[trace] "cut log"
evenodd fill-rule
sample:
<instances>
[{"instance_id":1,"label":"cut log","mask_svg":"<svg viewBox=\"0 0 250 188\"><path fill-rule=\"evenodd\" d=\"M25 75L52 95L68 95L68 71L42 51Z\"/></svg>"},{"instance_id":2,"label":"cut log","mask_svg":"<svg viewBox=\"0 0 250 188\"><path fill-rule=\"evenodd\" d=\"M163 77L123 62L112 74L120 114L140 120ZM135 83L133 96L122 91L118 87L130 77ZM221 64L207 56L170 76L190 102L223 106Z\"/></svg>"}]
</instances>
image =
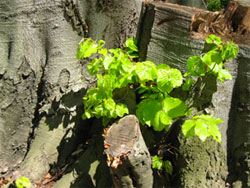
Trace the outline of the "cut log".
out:
<instances>
[{"instance_id":1,"label":"cut log","mask_svg":"<svg viewBox=\"0 0 250 188\"><path fill-rule=\"evenodd\" d=\"M107 155L108 160L107 162L110 167L110 169L113 181L115 187L119 188L124 187L153 187L153 175L151 167L151 159L150 155L140 131L139 122L136 116L132 115L129 115L124 117L117 122L112 124L110 128L106 129L105 136L104 144L105 148L105 152Z\"/></svg>"}]
</instances>

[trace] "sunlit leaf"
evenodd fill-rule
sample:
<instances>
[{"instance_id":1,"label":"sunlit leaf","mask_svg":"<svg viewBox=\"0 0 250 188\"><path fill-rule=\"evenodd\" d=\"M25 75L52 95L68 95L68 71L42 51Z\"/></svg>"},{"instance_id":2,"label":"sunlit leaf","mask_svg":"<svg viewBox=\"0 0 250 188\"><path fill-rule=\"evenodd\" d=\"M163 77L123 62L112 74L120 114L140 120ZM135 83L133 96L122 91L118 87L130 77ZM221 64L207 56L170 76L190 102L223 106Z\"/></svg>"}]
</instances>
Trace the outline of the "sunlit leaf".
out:
<instances>
[{"instance_id":1,"label":"sunlit leaf","mask_svg":"<svg viewBox=\"0 0 250 188\"><path fill-rule=\"evenodd\" d=\"M149 61L144 62L138 63L137 62L135 69L135 71L140 80L140 81L144 82L156 79L157 77L157 70L155 64Z\"/></svg>"},{"instance_id":2,"label":"sunlit leaf","mask_svg":"<svg viewBox=\"0 0 250 188\"><path fill-rule=\"evenodd\" d=\"M98 73L100 70L102 62L103 64L103 59L93 59L92 62L87 65L87 71L88 71L90 75L94 75Z\"/></svg>"},{"instance_id":3,"label":"sunlit leaf","mask_svg":"<svg viewBox=\"0 0 250 188\"><path fill-rule=\"evenodd\" d=\"M220 37L216 36L211 34L211 36L210 34L208 38L206 38L206 42L209 44L215 44L219 46L223 44L223 43Z\"/></svg>"},{"instance_id":4,"label":"sunlit leaf","mask_svg":"<svg viewBox=\"0 0 250 188\"><path fill-rule=\"evenodd\" d=\"M103 63L105 70L108 70L109 69L109 65L114 61L114 58L112 56L108 55L106 56L105 57L103 61Z\"/></svg>"},{"instance_id":5,"label":"sunlit leaf","mask_svg":"<svg viewBox=\"0 0 250 188\"><path fill-rule=\"evenodd\" d=\"M126 39L125 46L126 47L135 52L138 52L137 41L133 38L129 38L127 41Z\"/></svg>"},{"instance_id":6,"label":"sunlit leaf","mask_svg":"<svg viewBox=\"0 0 250 188\"><path fill-rule=\"evenodd\" d=\"M185 82L182 87L183 92L184 91L188 91L193 84L194 82L195 81L191 78L187 78Z\"/></svg>"},{"instance_id":7,"label":"sunlit leaf","mask_svg":"<svg viewBox=\"0 0 250 188\"><path fill-rule=\"evenodd\" d=\"M196 122L192 120L186 120L182 126L182 131L185 137L189 138L195 135L195 129L194 131L195 125Z\"/></svg>"},{"instance_id":8,"label":"sunlit leaf","mask_svg":"<svg viewBox=\"0 0 250 188\"><path fill-rule=\"evenodd\" d=\"M225 69L221 69L218 74L218 77L223 83L225 78L227 80L232 80L232 77L229 71Z\"/></svg>"},{"instance_id":9,"label":"sunlit leaf","mask_svg":"<svg viewBox=\"0 0 250 188\"><path fill-rule=\"evenodd\" d=\"M195 135L199 136L199 138L203 141L205 141L207 137L208 137L212 136L216 141L221 142L221 134L217 126L218 124L224 122L220 119L216 119L214 118L210 115L198 115L200 116L195 116L190 120L186 120L183 125L182 127L182 131L185 137L191 137Z\"/></svg>"},{"instance_id":10,"label":"sunlit leaf","mask_svg":"<svg viewBox=\"0 0 250 188\"><path fill-rule=\"evenodd\" d=\"M123 114L128 114L129 112L128 107L124 104L118 103L116 106L116 112L119 117L123 117L125 115Z\"/></svg>"},{"instance_id":11,"label":"sunlit leaf","mask_svg":"<svg viewBox=\"0 0 250 188\"><path fill-rule=\"evenodd\" d=\"M154 125L156 122L156 125L154 126L158 127L157 123L159 123L159 121L155 121L156 115L161 109L161 103L159 101L155 100L147 100L147 102L144 106L144 109L142 113L143 115L143 120L149 127Z\"/></svg>"},{"instance_id":12,"label":"sunlit leaf","mask_svg":"<svg viewBox=\"0 0 250 188\"><path fill-rule=\"evenodd\" d=\"M205 141L207 137L211 136L210 135L208 131L208 126L209 128L208 122L205 121L201 119L197 119L199 120L196 120L195 133L202 141Z\"/></svg>"},{"instance_id":13,"label":"sunlit leaf","mask_svg":"<svg viewBox=\"0 0 250 188\"><path fill-rule=\"evenodd\" d=\"M163 101L163 110L167 113L170 118L174 118L184 116L185 114L187 109L187 105L179 99L177 98L170 97L166 97Z\"/></svg>"},{"instance_id":14,"label":"sunlit leaf","mask_svg":"<svg viewBox=\"0 0 250 188\"><path fill-rule=\"evenodd\" d=\"M154 169L158 169L158 170L162 169L163 163L163 162L156 154L152 159L152 166Z\"/></svg>"},{"instance_id":15,"label":"sunlit leaf","mask_svg":"<svg viewBox=\"0 0 250 188\"><path fill-rule=\"evenodd\" d=\"M222 55L223 59L228 60L226 59L231 59L236 57L239 51L239 49L238 45L234 44L233 41L229 41L231 42L227 42L226 45L223 46L222 51Z\"/></svg>"},{"instance_id":16,"label":"sunlit leaf","mask_svg":"<svg viewBox=\"0 0 250 188\"><path fill-rule=\"evenodd\" d=\"M76 56L78 59L82 58L86 58L91 56L93 53L97 53L98 48L98 44L95 43L97 42L92 41L91 38L88 38L88 39L84 41L84 40L80 42L79 47L78 47Z\"/></svg>"},{"instance_id":17,"label":"sunlit leaf","mask_svg":"<svg viewBox=\"0 0 250 188\"><path fill-rule=\"evenodd\" d=\"M29 179L29 178L22 176L24 177L18 178L15 182L15 184L17 188L23 188L30 187L32 185L30 180Z\"/></svg>"},{"instance_id":18,"label":"sunlit leaf","mask_svg":"<svg viewBox=\"0 0 250 188\"><path fill-rule=\"evenodd\" d=\"M171 123L172 119L169 117L167 115L164 111L160 110L154 115L153 125L153 129L156 131L161 131L165 129L166 131L168 128L168 126L166 125L169 125ZM166 122L167 124L165 124Z\"/></svg>"},{"instance_id":19,"label":"sunlit leaf","mask_svg":"<svg viewBox=\"0 0 250 188\"><path fill-rule=\"evenodd\" d=\"M199 56L194 56L189 58L188 57L187 64L187 72L183 75L186 76L190 75L195 76L204 76L206 72L206 70L203 63L202 64L201 57Z\"/></svg>"}]
</instances>

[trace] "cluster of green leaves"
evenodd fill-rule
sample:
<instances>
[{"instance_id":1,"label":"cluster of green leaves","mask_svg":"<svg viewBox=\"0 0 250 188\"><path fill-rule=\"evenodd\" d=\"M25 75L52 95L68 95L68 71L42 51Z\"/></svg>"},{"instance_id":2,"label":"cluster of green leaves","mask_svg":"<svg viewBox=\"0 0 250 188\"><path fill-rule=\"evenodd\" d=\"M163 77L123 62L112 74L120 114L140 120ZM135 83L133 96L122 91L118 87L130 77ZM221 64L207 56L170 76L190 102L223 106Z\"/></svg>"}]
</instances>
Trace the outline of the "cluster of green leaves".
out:
<instances>
[{"instance_id":1,"label":"cluster of green leaves","mask_svg":"<svg viewBox=\"0 0 250 188\"><path fill-rule=\"evenodd\" d=\"M195 82L195 78L205 77L211 74L218 78L220 81L224 82L224 80L231 80L232 76L228 70L224 68L224 64L225 64L227 60L235 58L237 55L239 50L238 46L231 41L224 44L219 36L211 35L206 39L206 43L210 46L210 50L206 53L196 56L190 57L187 61L187 71L184 75L186 78L186 80L182 87L183 90L188 91L193 86ZM187 137L191 137L195 135L199 136L199 137L203 142L208 137L212 136L216 141L221 142L221 134L217 126L218 124L224 122L220 119L216 119L209 115L198 115L200 116L195 116L191 119L184 122L182 129L183 134Z\"/></svg>"},{"instance_id":2,"label":"cluster of green leaves","mask_svg":"<svg viewBox=\"0 0 250 188\"><path fill-rule=\"evenodd\" d=\"M217 126L218 124L224 122L220 119L216 119L214 118L210 115L202 115L198 116L195 116L191 119L190 120L186 120L182 126L182 131L184 135L188 138L193 136L196 135L203 141L205 141L207 137L212 136L216 141L221 142L221 135L219 130Z\"/></svg>"},{"instance_id":3,"label":"cluster of green leaves","mask_svg":"<svg viewBox=\"0 0 250 188\"><path fill-rule=\"evenodd\" d=\"M15 186L18 188L23 188L30 187L31 186L31 182L30 182L29 178L28 178L24 176L15 180Z\"/></svg>"},{"instance_id":4,"label":"cluster of green leaves","mask_svg":"<svg viewBox=\"0 0 250 188\"><path fill-rule=\"evenodd\" d=\"M184 75L186 78L183 84L184 78L178 69L171 68L165 64L155 65L152 61L138 62L134 62L133 59L138 57L138 50L135 40L131 38L126 41L123 49L109 49L104 48L105 41L96 42L90 39L82 40L79 44L76 56L79 59L89 58L93 60L87 65L87 69L90 74L97 77L97 87L89 89L83 98L84 106L84 110L83 119L94 117L98 118L102 117L104 126L112 119L123 116L130 113L128 107L114 98L114 93L117 89L133 87L141 98L136 110L136 114L141 124L151 127L156 131L168 130L175 119L189 115L191 110L181 99L173 97L171 92L175 89L182 87L182 90L187 91L193 88L198 78L205 77L210 74L214 75L223 82L232 78L228 70L224 69L224 63L229 59L235 58L238 52L238 46L231 41L224 44L218 36L211 35L205 40L211 49L206 53L189 58L187 62L187 71ZM211 136L217 141L221 143L221 134L217 126L223 120L214 118L210 115L196 115L190 119L186 120L181 128L183 133L187 138L197 135L202 141ZM160 169L164 168L170 175L174 169L170 161L164 161L157 156L153 156L153 168Z\"/></svg>"},{"instance_id":5,"label":"cluster of green leaves","mask_svg":"<svg viewBox=\"0 0 250 188\"><path fill-rule=\"evenodd\" d=\"M138 62L133 62L133 58L138 58L138 50L135 40L131 38L126 41L123 49L107 49L103 47L105 43L104 41L97 42L90 39L82 40L77 51L76 57L80 59L87 58L95 56L91 62L87 65L87 69L90 74L97 76L97 87L89 90L83 99L85 111L84 110L83 119L94 117L103 118L103 124L105 125L111 120L129 113L128 107L124 104L114 99L114 90L126 87L134 87L141 98L136 110L136 114L141 124L151 126L156 131L168 130L173 121L178 118L190 115L190 110L187 105L180 99L171 96L171 92L176 88L182 87L183 90L188 91L195 83L195 77L199 78L211 74L215 76L223 82L226 79L232 79L229 71L224 68L225 61L232 58L235 58L238 52L238 46L231 41L224 44L218 36L210 35L206 40L207 44L210 45L210 49L207 53L189 58L187 62L187 72L183 75L187 78L183 85L183 77L181 73L178 69L171 68L165 64L155 65L152 61ZM190 120L185 121L182 129L185 136L190 137L196 135L200 137L203 142L207 137L212 136L216 141L221 142L220 130L216 126L223 120L215 119L209 115L201 115L195 116Z\"/></svg>"},{"instance_id":6,"label":"cluster of green leaves","mask_svg":"<svg viewBox=\"0 0 250 188\"><path fill-rule=\"evenodd\" d=\"M220 37L214 35L210 35L206 40L207 44L211 45L211 50L210 50L206 53L201 55L190 57L187 61L187 71L184 76L194 76L199 77L204 76L208 74L212 74L218 78L219 78L223 83L226 78L226 80L230 80L232 79L231 75L228 70L224 68L224 64L226 60L235 58L237 55L239 50L238 46L231 41L224 44L223 43ZM189 79L187 84L189 87L189 84L194 82Z\"/></svg>"},{"instance_id":7,"label":"cluster of green leaves","mask_svg":"<svg viewBox=\"0 0 250 188\"><path fill-rule=\"evenodd\" d=\"M153 126L154 130L159 131L165 129L167 130L169 125L175 118L186 115L187 111L187 105L177 98L171 97L169 94L173 89L181 86L183 81L182 73L177 69L173 69L166 65L160 65L156 66L153 62L148 61L134 63L133 58L138 58L138 48L137 48L135 39L130 38L126 42L123 50L118 48L116 49L109 49L103 48L104 41L99 41L98 43L90 39L80 42L76 57L79 58L87 58L94 54L97 56L87 66L88 72L92 75L96 75L97 79L97 87L89 90L83 99L84 103L85 111L83 115L83 119L94 117L103 118L103 124L106 125L110 119L121 117L129 113L127 106L114 100L113 96L115 89L123 88L132 85L136 86L138 93L142 96L142 100L138 105L136 113L138 118L143 125Z\"/></svg>"},{"instance_id":8,"label":"cluster of green leaves","mask_svg":"<svg viewBox=\"0 0 250 188\"><path fill-rule=\"evenodd\" d=\"M230 0L207 0L206 5L208 10L213 11L218 11L224 8L229 4Z\"/></svg>"},{"instance_id":9,"label":"cluster of green leaves","mask_svg":"<svg viewBox=\"0 0 250 188\"><path fill-rule=\"evenodd\" d=\"M164 160L164 162L159 156L155 155L152 159L153 161L152 166L153 164L153 168L160 170L165 169L165 172L171 175L173 172L173 167L172 163L168 160Z\"/></svg>"},{"instance_id":10,"label":"cluster of green leaves","mask_svg":"<svg viewBox=\"0 0 250 188\"><path fill-rule=\"evenodd\" d=\"M132 72L134 72L134 66L130 59L138 57L135 52L138 51L137 47L134 43L132 38L126 42L125 48L128 50L126 52L118 48L109 50L103 47L105 41L100 41L97 43L89 38L89 39L80 42L76 57L80 59L90 57L93 53L97 56L87 66L87 71L92 75L96 75L97 79L97 87L89 90L83 99L85 111L83 115L83 119L94 117L100 118L101 116L103 119L103 124L106 125L110 119L119 117L123 117L124 115L129 113L128 109L126 105L115 101L113 97L114 90L125 87L129 84L134 83L134 79Z\"/></svg>"}]
</instances>

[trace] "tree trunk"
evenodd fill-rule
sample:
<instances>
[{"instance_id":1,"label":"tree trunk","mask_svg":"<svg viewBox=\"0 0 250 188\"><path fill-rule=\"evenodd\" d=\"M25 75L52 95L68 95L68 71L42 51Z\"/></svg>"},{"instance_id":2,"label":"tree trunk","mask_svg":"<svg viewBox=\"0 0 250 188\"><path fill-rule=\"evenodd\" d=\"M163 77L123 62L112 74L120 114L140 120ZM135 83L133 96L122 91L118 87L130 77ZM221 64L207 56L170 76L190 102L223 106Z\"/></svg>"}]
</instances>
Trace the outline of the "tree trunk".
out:
<instances>
[{"instance_id":1,"label":"tree trunk","mask_svg":"<svg viewBox=\"0 0 250 188\"><path fill-rule=\"evenodd\" d=\"M7 178L13 175L13 179L24 175L31 179L33 183L39 186L70 187L112 187L112 182L105 158L102 133L104 129L98 120L82 121L81 116L83 112L82 98L88 88L94 86L95 80L86 72L86 62L77 61L75 55L78 44L82 37L91 37L96 40L104 39L108 48L121 47L125 40L136 35L139 40L140 55L141 59L151 60L156 63L166 63L173 67L181 69L184 73L187 57L200 54L204 48L204 40L200 39L209 33L201 33L208 25L195 22L200 18L206 18L207 14L197 9L172 4L148 3L141 12L142 0L55 0L51 1L43 0L0 0L0 53L1 57L0 70L0 175ZM220 126L223 137L222 145L217 144L210 140L202 143L196 138L186 140L180 133L180 127L176 126L162 144L167 145L171 143L176 155L170 159L174 165L174 175L165 177L154 174L155 179L154 187L162 187L166 182L161 183L161 179L168 180L170 185L178 187L223 187L226 181L237 187L250 187L249 164L249 105L248 66L250 50L249 43L249 3L245 0L238 0L235 6L231 6L233 14L226 17L231 23L231 27L224 24L225 38L233 36L241 45L239 54L235 63L231 62L226 65L233 76L233 80L222 83L218 83L216 87L212 87L212 83L208 84L207 95L203 98L196 101L197 108L205 107L207 111L224 120L224 124ZM158 133L153 134L147 129L143 128L142 133L151 152L156 144L150 141L153 137L157 140ZM215 16L224 23L225 19L214 13L211 17ZM143 13L139 22L140 12ZM138 22L140 27L137 33Z\"/></svg>"},{"instance_id":2,"label":"tree trunk","mask_svg":"<svg viewBox=\"0 0 250 188\"><path fill-rule=\"evenodd\" d=\"M86 65L79 62L75 57L76 50L81 37L91 37L95 39L104 39L108 47L120 47L128 37L134 37L137 29L141 4L141 0L129 1L100 1L70 0L56 0L52 1L42 0L37 1L25 0L21 1L5 0L0 2L0 16L1 28L0 39L2 60L0 64L0 94L1 98L0 115L0 173L7 177L14 173L13 179L22 175L29 177L32 181L38 183L49 171L52 175L54 171L61 171L65 169L65 164L74 156L70 155L76 150L78 145L85 145L93 135L94 130L90 132L91 122L80 120L83 112L82 99L88 87L94 83L94 79L86 73ZM87 150L76 155L89 156L88 162L91 172L87 172L90 182L94 181L95 170L101 168L104 157L101 150L95 151L91 143ZM68 183L76 184L83 182L78 181L72 183L77 178L73 177ZM96 139L93 144L99 141L99 145L103 145L101 139ZM103 182L99 185L110 185L110 181ZM109 180L108 172L102 178ZM92 153L99 152L94 159ZM104 166L102 171L109 170ZM85 164L83 160L77 163Z\"/></svg>"},{"instance_id":3,"label":"tree trunk","mask_svg":"<svg viewBox=\"0 0 250 188\"><path fill-rule=\"evenodd\" d=\"M222 187L226 184L232 184L236 180L236 187L249 187L249 143L249 136L241 136L249 134L245 126L249 123L247 104L248 97L243 97L249 94L247 84L240 84L239 80L247 80L246 72L248 69L246 64L249 60L248 54L250 49L249 45L240 46L240 51L237 59L226 64L226 68L231 72L233 79L224 83L216 83L216 80L210 79L202 93L202 97L197 97L194 101L196 109L205 109L204 113L209 113L224 120L223 124L219 126L223 137L221 145L210 139L203 143L198 138L187 139L182 136L179 125L174 125L170 133L163 144L169 145L173 148L179 148L175 152L175 157L170 157L174 164L175 174L172 180L171 186L178 187ZM146 59L154 62L157 64L166 63L172 67L177 68L185 72L188 57L201 54L205 48L204 44L204 40L210 33L204 31L209 31L216 32L210 34L223 34L222 39L229 40L233 36L238 44L248 44L249 36L249 22L248 11L249 3L247 4L242 1L232 2L225 12L215 13L204 11L190 7L186 7L165 3L152 3L147 5L143 19L140 34L139 46L142 53L140 56L142 60ZM215 28L211 29L211 25L216 22L220 25L220 30ZM239 113L238 109L240 104L244 104ZM199 22L199 18L203 18L206 22ZM231 173L236 179L232 180ZM242 27L245 32L240 32ZM238 169L237 173L234 169ZM233 164L229 161L234 161Z\"/></svg>"}]
</instances>

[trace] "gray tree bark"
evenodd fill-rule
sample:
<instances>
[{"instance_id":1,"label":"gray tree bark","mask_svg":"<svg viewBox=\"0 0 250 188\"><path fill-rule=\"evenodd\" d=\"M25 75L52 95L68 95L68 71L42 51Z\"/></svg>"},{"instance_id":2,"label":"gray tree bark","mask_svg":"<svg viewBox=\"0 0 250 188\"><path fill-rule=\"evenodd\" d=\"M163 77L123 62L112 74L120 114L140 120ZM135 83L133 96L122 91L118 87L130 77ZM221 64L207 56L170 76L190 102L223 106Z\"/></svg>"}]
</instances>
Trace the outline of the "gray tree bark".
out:
<instances>
[{"instance_id":1,"label":"gray tree bark","mask_svg":"<svg viewBox=\"0 0 250 188\"><path fill-rule=\"evenodd\" d=\"M83 111L82 98L88 88L94 85L94 80L86 71L86 64L75 59L76 50L81 37L91 37L96 40L101 39L105 40L108 48L120 47L126 39L136 35L138 23L140 23L140 28L137 34L139 41L141 59L151 60L158 64L165 63L185 71L186 61L189 56L200 54L204 47L204 40L199 39L199 32L195 31L190 34L190 28L193 15L201 11L188 7L183 7L171 4L161 4L155 3L149 4L142 10L143 14L139 22L142 4L140 0L129 1L125 0L55 0L51 1L43 0L0 0L0 7L0 123L0 175L6 177L13 175L13 179L24 175L31 179L34 184L58 187L112 187L112 182L103 152L102 124L97 120L83 121L81 117ZM248 36L250 29L248 20L241 16L240 11L249 16L249 3L245 0L239 0L241 9L234 12L236 16L232 18L232 27L239 35L233 36L241 43L244 39L245 44L241 45L236 64L232 62L227 65L233 76L233 80L213 87L209 86L204 100L198 100L197 108L205 107L207 111L224 120L224 124L220 126L223 136L223 144L219 145L210 140L202 143L197 138L186 140L179 132L179 128L174 129L164 144L171 144L178 149L173 160L175 176L167 178L170 185L180 187L221 187L227 182L236 187L249 187L250 178L249 173L249 105L248 66L250 50ZM167 182L160 183L161 178L167 181L165 177L159 177L154 172L157 187L162 186ZM147 130L142 130L143 134L158 137ZM153 145L148 136L146 142ZM47 178L46 174L54 177ZM236 23L241 23L240 28Z\"/></svg>"},{"instance_id":2,"label":"gray tree bark","mask_svg":"<svg viewBox=\"0 0 250 188\"><path fill-rule=\"evenodd\" d=\"M75 57L76 50L81 37L91 37L95 39L104 39L108 47L120 47L128 37L134 37L137 29L141 5L141 1L100 1L70 0L55 0L51 1L43 0L2 0L0 4L0 21L1 25L0 40L0 52L1 56L0 71L0 104L0 171L3 176L14 175L13 179L22 175L29 177L34 183L38 183L48 172L53 173L53 169L59 168L63 170L68 159L72 158L72 154L79 144L84 144L93 132L89 131L92 122L80 120L83 111L82 100L87 88L95 81L88 75L85 68L85 64L80 63ZM85 177L94 184L95 178L95 171L103 165L104 156L101 151L93 147L97 143L103 145L101 139L96 139L82 156L90 155L95 157L83 162L84 160L77 162L71 171L75 175L63 187L80 185L82 181L76 181L75 171L79 172L77 176ZM99 186L110 185L110 181L102 182L98 180ZM109 180L107 170L104 166L103 171L107 175L102 177ZM77 170L82 168L85 162L85 171ZM90 169L86 171L88 165Z\"/></svg>"}]
</instances>

